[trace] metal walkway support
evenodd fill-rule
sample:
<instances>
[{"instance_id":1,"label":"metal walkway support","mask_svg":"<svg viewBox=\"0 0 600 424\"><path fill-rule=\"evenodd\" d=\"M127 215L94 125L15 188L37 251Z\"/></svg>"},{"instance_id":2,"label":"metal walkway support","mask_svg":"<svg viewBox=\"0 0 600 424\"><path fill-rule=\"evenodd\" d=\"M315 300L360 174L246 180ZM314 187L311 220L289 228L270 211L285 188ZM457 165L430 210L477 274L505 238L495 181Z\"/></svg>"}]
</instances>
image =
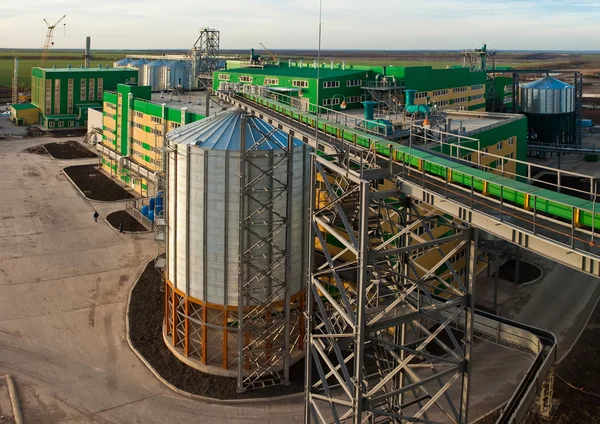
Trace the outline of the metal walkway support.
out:
<instances>
[{"instance_id":1,"label":"metal walkway support","mask_svg":"<svg viewBox=\"0 0 600 424\"><path fill-rule=\"evenodd\" d=\"M240 227L238 299L238 391L243 392L247 390L289 383L290 345L296 342L290 342L290 293L289 286L291 278L291 225L293 158L293 138L289 136L287 145L273 151L269 157L268 166L265 167L265 151L259 149L265 144L274 145L272 138L276 128L266 134L251 121L244 117L241 126L240 159ZM248 124L262 134L261 138L248 143L246 133ZM281 179L276 172L283 168L287 179Z\"/></svg>"},{"instance_id":2,"label":"metal walkway support","mask_svg":"<svg viewBox=\"0 0 600 424\"><path fill-rule=\"evenodd\" d=\"M403 97L402 95L404 87L396 84L395 77L393 81L387 81L387 78L394 78L392 77L384 77L385 81L376 81L374 82L364 81L361 88L371 95L371 100L377 102L377 113L380 115L397 115L402 113L403 109Z\"/></svg>"},{"instance_id":3,"label":"metal walkway support","mask_svg":"<svg viewBox=\"0 0 600 424\"><path fill-rule=\"evenodd\" d=\"M334 163L335 157L312 157L310 225L311 237L323 252L324 259L317 261L314 255L315 245L309 246L309 279L307 287L307 314L306 397L305 422L323 423L438 422L468 423L470 357L473 340L473 284L477 257L476 230L459 224L406 196L399 189L381 189L381 175L352 170L341 161ZM435 256L434 265L426 269L414 259L423 255ZM465 252L465 267L458 273L454 266L459 252ZM433 231L441 228L444 235L435 237Z\"/></svg>"}]
</instances>

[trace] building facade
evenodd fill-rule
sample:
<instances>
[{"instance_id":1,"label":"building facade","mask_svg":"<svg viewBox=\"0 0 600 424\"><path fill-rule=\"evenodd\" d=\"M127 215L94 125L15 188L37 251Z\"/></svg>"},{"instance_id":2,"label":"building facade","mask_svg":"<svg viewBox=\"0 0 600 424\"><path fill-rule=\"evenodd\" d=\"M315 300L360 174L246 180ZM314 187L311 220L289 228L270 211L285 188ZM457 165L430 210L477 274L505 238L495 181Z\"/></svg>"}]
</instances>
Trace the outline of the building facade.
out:
<instances>
[{"instance_id":1,"label":"building facade","mask_svg":"<svg viewBox=\"0 0 600 424\"><path fill-rule=\"evenodd\" d=\"M116 91L104 92L103 105L102 143L97 146L102 162L102 169L132 188L142 196L153 196L156 191L156 174L162 171L163 164L162 159L164 142L166 133L181 126L204 118L205 117L184 107L175 107L151 101L151 87L118 84Z\"/></svg>"},{"instance_id":2,"label":"building facade","mask_svg":"<svg viewBox=\"0 0 600 424\"><path fill-rule=\"evenodd\" d=\"M373 72L366 70L333 68L323 66L319 68L302 66L286 67L242 68L218 71L214 73L213 89L218 90L222 83L237 83L272 87L273 90L280 90L301 98L301 102L307 109L309 104L317 105L338 110L344 101L348 109L362 108L361 102L367 99L361 87L364 81L373 77Z\"/></svg>"},{"instance_id":3,"label":"building facade","mask_svg":"<svg viewBox=\"0 0 600 424\"><path fill-rule=\"evenodd\" d=\"M102 109L102 103L105 90L115 90L118 83L130 83L135 84L137 80L137 70L118 68L37 68L32 68L32 104L39 109L39 116L38 123L50 131L81 128L87 128L87 113L89 108Z\"/></svg>"}]
</instances>

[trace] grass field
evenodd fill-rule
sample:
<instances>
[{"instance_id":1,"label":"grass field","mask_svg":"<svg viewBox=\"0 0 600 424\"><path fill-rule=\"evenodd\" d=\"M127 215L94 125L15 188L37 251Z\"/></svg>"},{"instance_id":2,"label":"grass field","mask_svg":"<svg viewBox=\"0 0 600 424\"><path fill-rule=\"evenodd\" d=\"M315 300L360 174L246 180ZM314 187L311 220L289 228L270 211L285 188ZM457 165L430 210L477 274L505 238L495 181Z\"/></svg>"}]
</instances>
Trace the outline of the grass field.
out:
<instances>
[{"instance_id":1,"label":"grass field","mask_svg":"<svg viewBox=\"0 0 600 424\"><path fill-rule=\"evenodd\" d=\"M461 53L457 52L397 52L375 51L324 51L321 58L325 62L333 60L340 62L344 60L348 63L363 65L430 66L434 68L443 68L450 66L462 65ZM547 52L499 52L497 58L497 66L508 66L520 69L600 69L600 54L582 54L574 53L570 54ZM19 81L22 89L30 87L31 67L39 66L40 56L40 50L22 50L0 49L0 87L11 87L15 56L19 58ZM92 64L95 68L99 64L112 66L113 62L124 57L128 54L140 53L149 54L180 54L184 51L150 51L138 52L119 50L94 50ZM77 67L83 64L82 52L74 50L59 50L50 52L46 66L64 67L70 65ZM281 58L303 59L312 61L316 52L312 50L280 50L274 52ZM229 56L238 55L245 57L249 52L245 50L222 50L222 54ZM258 49L257 54L266 54Z\"/></svg>"}]
</instances>

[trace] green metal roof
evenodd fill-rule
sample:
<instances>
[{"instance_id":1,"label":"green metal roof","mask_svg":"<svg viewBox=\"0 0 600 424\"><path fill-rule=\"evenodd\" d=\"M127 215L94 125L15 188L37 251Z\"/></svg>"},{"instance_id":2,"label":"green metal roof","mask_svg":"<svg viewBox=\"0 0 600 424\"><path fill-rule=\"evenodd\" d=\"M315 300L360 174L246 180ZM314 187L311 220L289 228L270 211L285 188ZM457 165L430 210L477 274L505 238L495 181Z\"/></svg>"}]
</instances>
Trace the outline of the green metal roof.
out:
<instances>
[{"instance_id":1,"label":"green metal roof","mask_svg":"<svg viewBox=\"0 0 600 424\"><path fill-rule=\"evenodd\" d=\"M37 68L47 73L58 72L108 72L138 72L138 70L130 68L124 68L122 67L118 68L112 67L108 68L104 67L102 68L94 67L86 68L74 67L72 68Z\"/></svg>"},{"instance_id":2,"label":"green metal roof","mask_svg":"<svg viewBox=\"0 0 600 424\"><path fill-rule=\"evenodd\" d=\"M313 68L287 67L269 67L264 69L258 68L242 68L218 71L218 73L230 73L250 75L261 75L287 77L312 78L317 79L317 69ZM356 75L360 75L364 76L365 72L364 70L346 70L340 69L320 68L320 78L323 79L335 77L343 77Z\"/></svg>"},{"instance_id":3,"label":"green metal roof","mask_svg":"<svg viewBox=\"0 0 600 424\"><path fill-rule=\"evenodd\" d=\"M31 103L21 103L19 104L12 104L11 107L16 110L18 111L25 110L33 109L37 109L37 106L36 106Z\"/></svg>"}]
</instances>

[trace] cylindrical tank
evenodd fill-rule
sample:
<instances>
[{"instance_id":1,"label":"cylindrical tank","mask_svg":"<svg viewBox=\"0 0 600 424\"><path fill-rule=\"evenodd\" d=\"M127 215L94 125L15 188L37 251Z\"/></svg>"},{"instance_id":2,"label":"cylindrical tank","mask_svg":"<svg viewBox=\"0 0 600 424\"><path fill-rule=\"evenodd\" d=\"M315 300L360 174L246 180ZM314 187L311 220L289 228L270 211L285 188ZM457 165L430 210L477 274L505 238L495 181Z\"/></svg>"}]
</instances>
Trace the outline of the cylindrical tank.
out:
<instances>
[{"instance_id":1,"label":"cylindrical tank","mask_svg":"<svg viewBox=\"0 0 600 424\"><path fill-rule=\"evenodd\" d=\"M150 210L154 210L155 208L155 198L153 197L149 199L149 208Z\"/></svg>"},{"instance_id":2,"label":"cylindrical tank","mask_svg":"<svg viewBox=\"0 0 600 424\"><path fill-rule=\"evenodd\" d=\"M134 60L130 58L124 58L114 62L113 65L115 67L128 67L128 65Z\"/></svg>"},{"instance_id":3,"label":"cylindrical tank","mask_svg":"<svg viewBox=\"0 0 600 424\"><path fill-rule=\"evenodd\" d=\"M164 194L162 191L158 191L160 192L157 192L156 202L156 206L162 206L163 204Z\"/></svg>"},{"instance_id":4,"label":"cylindrical tank","mask_svg":"<svg viewBox=\"0 0 600 424\"><path fill-rule=\"evenodd\" d=\"M145 206L142 206L141 211L142 215L147 217L148 215L149 209L147 205L143 205Z\"/></svg>"},{"instance_id":5,"label":"cylindrical tank","mask_svg":"<svg viewBox=\"0 0 600 424\"><path fill-rule=\"evenodd\" d=\"M271 133L272 127L255 116L245 118L242 110L234 108L217 115L179 128L167 134L168 144L175 151L169 154L167 162L167 291L177 289L174 299L183 294L190 314L195 316L188 323L190 334L201 335L201 322L212 328L204 341L195 336L189 338L188 355L198 368L211 372L211 366L220 368L217 373L234 372L237 366L237 331L227 331L228 327L237 327L240 269L252 295L244 298L244 306L251 308L265 303L282 305L284 292L279 289L286 276L285 266L275 266L267 277L263 274L276 260L279 251L274 246L285 246L286 230L278 227L283 216L290 221L289 235L293 249L288 253L292 279L287 282L292 302L291 340L299 340L300 304L304 294L304 268L306 237L305 213L307 205L308 158L306 145L294 139L292 166L291 217L287 215L286 200L275 201L272 213L264 209L253 217L252 221L261 221L261 225L253 225L250 232L240 229L240 223L250 219L240 213L240 205L244 205L245 213L249 215L270 202L274 193L270 188L280 186L287 178L287 165L275 167L272 173L264 173L282 160L282 145L287 147L288 137L282 132ZM269 139L247 161L245 169L241 169L240 152L242 125L246 128L246 148L270 133ZM243 236L245 250L252 248L252 265L240 261L240 245ZM255 181L250 195L240 195L241 174L246 182ZM167 295L169 311L185 305L177 300L169 306L171 299ZM273 346L282 341L283 333L279 331L273 335ZM245 341L251 343L257 336L248 328ZM302 355L302 346L293 346L296 360ZM256 307L256 314L265 314L266 309ZM172 341L172 335L167 324L167 340ZM272 244L261 237L272 237ZM204 310L202 314L196 314L197 307Z\"/></svg>"},{"instance_id":6,"label":"cylindrical tank","mask_svg":"<svg viewBox=\"0 0 600 424\"><path fill-rule=\"evenodd\" d=\"M152 210L151 209L148 213L148 219L152 222L154 222L154 218L155 212Z\"/></svg>"},{"instance_id":7,"label":"cylindrical tank","mask_svg":"<svg viewBox=\"0 0 600 424\"><path fill-rule=\"evenodd\" d=\"M370 101L363 101L362 103L364 107L364 115L365 119L369 120L373 120L374 118L374 108L377 103L378 102Z\"/></svg>"},{"instance_id":8,"label":"cylindrical tank","mask_svg":"<svg viewBox=\"0 0 600 424\"><path fill-rule=\"evenodd\" d=\"M158 91L162 89L160 75L162 67L166 64L166 61L160 59L143 65L142 70L142 76L141 85L148 86L152 87L152 91Z\"/></svg>"},{"instance_id":9,"label":"cylindrical tank","mask_svg":"<svg viewBox=\"0 0 600 424\"><path fill-rule=\"evenodd\" d=\"M162 68L161 85L165 90L171 87L175 88L179 87L185 90L190 89L190 78L192 66L190 61L179 60L166 63Z\"/></svg>"},{"instance_id":10,"label":"cylindrical tank","mask_svg":"<svg viewBox=\"0 0 600 424\"><path fill-rule=\"evenodd\" d=\"M576 137L575 90L573 86L551 77L547 77L521 87L521 110L528 118L529 140L545 143L571 144L575 142Z\"/></svg>"},{"instance_id":11,"label":"cylindrical tank","mask_svg":"<svg viewBox=\"0 0 600 424\"><path fill-rule=\"evenodd\" d=\"M137 79L138 85L142 85L143 73L143 66L150 62L146 59L142 58L136 60L132 60L127 66L130 68L133 68L138 70L138 77Z\"/></svg>"}]
</instances>

